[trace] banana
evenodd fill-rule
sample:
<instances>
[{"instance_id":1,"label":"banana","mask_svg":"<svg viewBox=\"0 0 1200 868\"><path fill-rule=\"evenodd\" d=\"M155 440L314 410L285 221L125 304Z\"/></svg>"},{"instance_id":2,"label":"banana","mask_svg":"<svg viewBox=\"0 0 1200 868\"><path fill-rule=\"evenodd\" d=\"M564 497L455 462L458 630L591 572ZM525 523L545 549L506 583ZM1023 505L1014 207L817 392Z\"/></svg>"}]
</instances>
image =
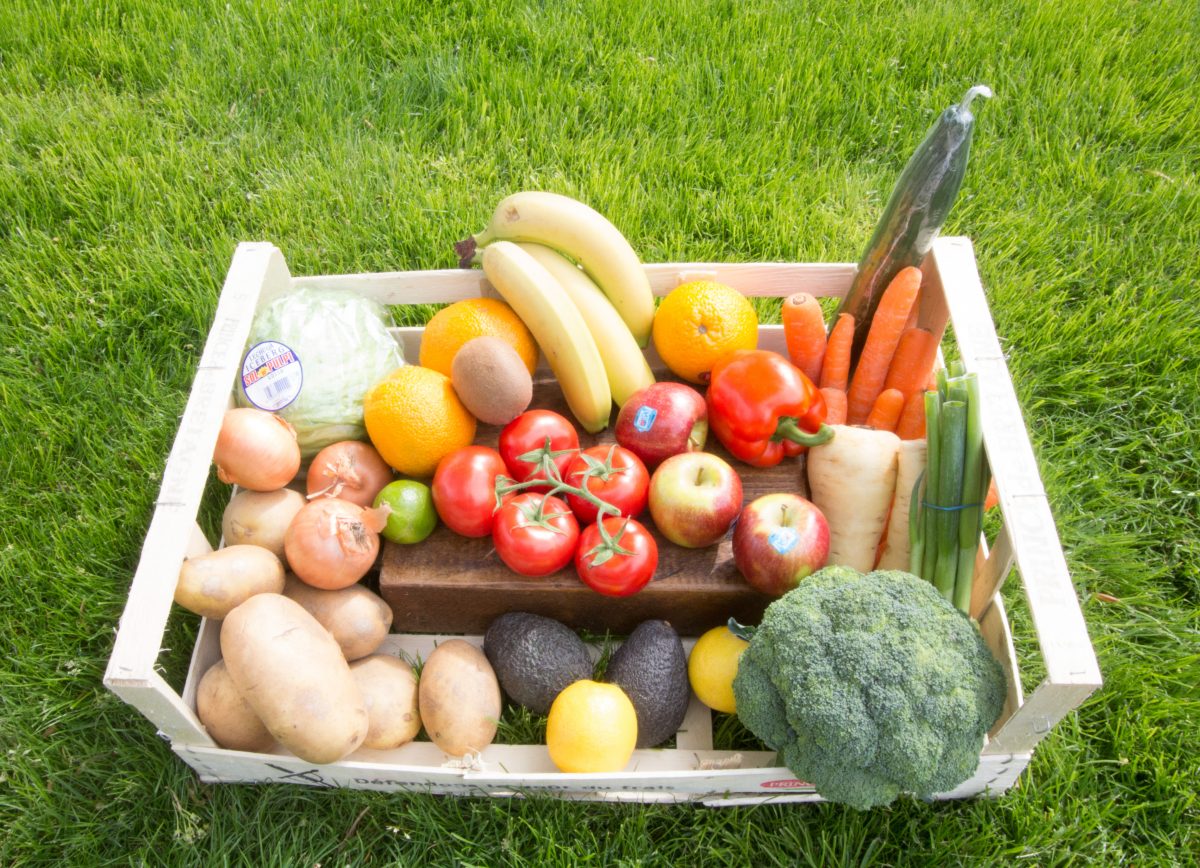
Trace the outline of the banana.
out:
<instances>
[{"instance_id":1,"label":"banana","mask_svg":"<svg viewBox=\"0 0 1200 868\"><path fill-rule=\"evenodd\" d=\"M528 253L549 272L579 310L596 344L603 362L612 396L619 407L634 393L656 381L646 359L629 329L605 295L581 269L551 248L538 244L522 242L516 245Z\"/></svg>"},{"instance_id":2,"label":"banana","mask_svg":"<svg viewBox=\"0 0 1200 868\"><path fill-rule=\"evenodd\" d=\"M596 433L608 425L612 408L612 396L601 355L581 313L547 270L528 253L511 242L498 241L483 248L481 262L484 273L490 282L531 331L560 384L569 407L581 425L590 433Z\"/></svg>"},{"instance_id":3,"label":"banana","mask_svg":"<svg viewBox=\"0 0 1200 868\"><path fill-rule=\"evenodd\" d=\"M498 240L535 242L550 247L579 263L609 299L627 325L640 347L645 347L649 341L654 313L653 294L640 260L622 234L603 216L588 206L572 198L547 192L523 191L506 197L497 206L490 221L483 231L458 243L455 248L464 263L469 263L476 249Z\"/></svg>"}]
</instances>

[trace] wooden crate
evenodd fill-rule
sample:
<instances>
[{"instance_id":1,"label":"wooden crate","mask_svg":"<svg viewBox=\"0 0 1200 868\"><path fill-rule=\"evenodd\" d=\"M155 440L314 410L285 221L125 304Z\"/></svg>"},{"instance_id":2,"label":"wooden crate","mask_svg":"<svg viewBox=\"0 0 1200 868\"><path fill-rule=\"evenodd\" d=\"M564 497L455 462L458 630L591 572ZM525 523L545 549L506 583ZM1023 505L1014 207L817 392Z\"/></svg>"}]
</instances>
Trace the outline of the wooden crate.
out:
<instances>
[{"instance_id":1,"label":"wooden crate","mask_svg":"<svg viewBox=\"0 0 1200 868\"><path fill-rule=\"evenodd\" d=\"M202 621L185 684L178 690L156 668L182 559L212 550L196 523L223 410L229 405L254 311L260 304L297 285L346 287L389 304L447 302L492 293L480 271L449 270L292 278L279 250L267 243L245 243L235 253L171 453L104 680L107 686L151 721L176 752L208 782L286 782L311 786L498 796L537 792L575 799L700 802L709 805L820 800L812 788L778 765L773 752L712 750L712 716L694 697L673 749L637 750L625 771L607 774L562 774L553 767L543 745L493 745L468 764L446 757L429 742L415 742L393 751L360 750L341 762L315 767L282 750L258 755L216 747L195 714L195 690L201 674L219 658L219 622ZM943 798L1000 794L1015 783L1038 742L1102 682L976 267L971 244L966 238L939 238L923 267L926 275L922 322L939 331L949 319L967 370L979 372L985 449L999 490L1003 526L990 548L981 540L971 610L1008 677L1008 697L1002 714L983 748L977 773ZM661 296L683 280L712 277L754 296L780 296L802 290L818 296L839 296L847 290L855 266L840 264L686 264L647 264L653 290ZM999 590L1015 564L1019 568L1046 677L1027 697L1023 693L1011 636ZM393 654L426 655L441 637L427 633L392 633L383 650ZM416 359L421 328L395 329L408 359ZM760 328L760 347L781 349L784 343L778 325Z\"/></svg>"}]
</instances>

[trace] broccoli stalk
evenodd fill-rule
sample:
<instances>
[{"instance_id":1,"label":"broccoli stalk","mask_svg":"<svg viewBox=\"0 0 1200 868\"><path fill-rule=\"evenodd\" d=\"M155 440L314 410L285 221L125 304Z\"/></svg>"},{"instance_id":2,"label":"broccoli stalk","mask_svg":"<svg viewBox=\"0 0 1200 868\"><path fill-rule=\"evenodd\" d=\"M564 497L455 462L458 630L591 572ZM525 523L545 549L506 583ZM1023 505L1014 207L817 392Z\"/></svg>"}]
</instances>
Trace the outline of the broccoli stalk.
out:
<instances>
[{"instance_id":1,"label":"broccoli stalk","mask_svg":"<svg viewBox=\"0 0 1200 868\"><path fill-rule=\"evenodd\" d=\"M977 626L940 596L931 584L902 571L877 571L864 575L849 567L824 567L769 606L742 657L734 684L739 719L781 757L791 772L813 784L824 798L862 809L889 803L903 792L925 797L953 789L976 770L984 735L999 716L1007 690L1003 671L980 636Z\"/></svg>"}]
</instances>

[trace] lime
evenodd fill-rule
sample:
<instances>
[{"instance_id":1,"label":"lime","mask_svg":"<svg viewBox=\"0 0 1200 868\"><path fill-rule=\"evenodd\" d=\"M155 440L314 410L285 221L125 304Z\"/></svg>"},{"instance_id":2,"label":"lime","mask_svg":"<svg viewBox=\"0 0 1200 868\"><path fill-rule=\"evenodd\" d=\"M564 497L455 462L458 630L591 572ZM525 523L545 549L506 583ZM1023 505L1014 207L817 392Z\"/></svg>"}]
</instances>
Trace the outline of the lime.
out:
<instances>
[{"instance_id":1,"label":"lime","mask_svg":"<svg viewBox=\"0 0 1200 868\"><path fill-rule=\"evenodd\" d=\"M411 480L396 480L384 487L375 498L374 507L386 503L390 506L391 511L382 534L389 541L405 544L417 543L428 537L437 524L437 517L429 487L423 483Z\"/></svg>"}]
</instances>

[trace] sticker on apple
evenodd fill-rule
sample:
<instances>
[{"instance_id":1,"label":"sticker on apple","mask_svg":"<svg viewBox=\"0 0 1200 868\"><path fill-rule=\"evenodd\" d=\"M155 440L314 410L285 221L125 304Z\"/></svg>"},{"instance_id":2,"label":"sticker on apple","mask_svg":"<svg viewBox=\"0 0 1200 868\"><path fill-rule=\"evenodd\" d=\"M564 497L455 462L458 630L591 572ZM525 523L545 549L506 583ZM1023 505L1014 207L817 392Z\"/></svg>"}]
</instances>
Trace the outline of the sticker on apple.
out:
<instances>
[{"instance_id":1,"label":"sticker on apple","mask_svg":"<svg viewBox=\"0 0 1200 868\"><path fill-rule=\"evenodd\" d=\"M657 416L657 410L648 406L642 406L637 411L633 423L634 428L638 431L643 432L649 431L652 427Z\"/></svg>"},{"instance_id":2,"label":"sticker on apple","mask_svg":"<svg viewBox=\"0 0 1200 868\"><path fill-rule=\"evenodd\" d=\"M799 539L798 535L794 528L790 527L778 527L769 534L768 540L771 546L780 554L785 554L791 551L796 545Z\"/></svg>"}]
</instances>

